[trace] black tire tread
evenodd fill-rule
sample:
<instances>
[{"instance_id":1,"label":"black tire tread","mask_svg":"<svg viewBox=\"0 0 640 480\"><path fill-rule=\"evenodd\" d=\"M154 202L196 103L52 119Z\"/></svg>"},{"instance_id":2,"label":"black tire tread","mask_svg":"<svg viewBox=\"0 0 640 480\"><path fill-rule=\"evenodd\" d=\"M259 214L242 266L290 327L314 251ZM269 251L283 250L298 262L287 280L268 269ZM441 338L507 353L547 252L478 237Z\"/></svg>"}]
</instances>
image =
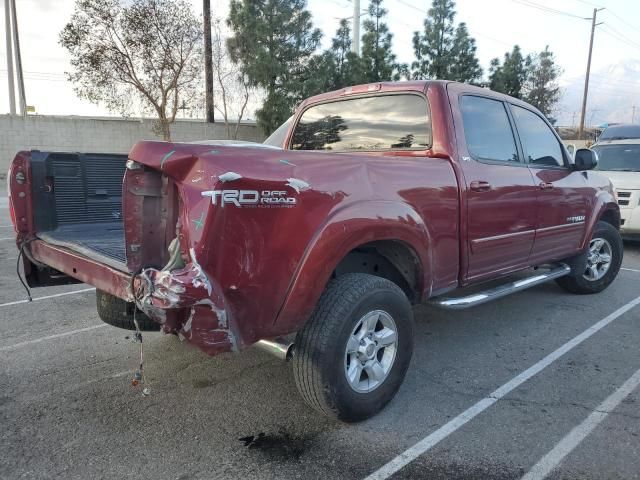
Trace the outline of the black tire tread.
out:
<instances>
[{"instance_id":1,"label":"black tire tread","mask_svg":"<svg viewBox=\"0 0 640 480\"><path fill-rule=\"evenodd\" d=\"M373 291L393 289L400 295L405 296L404 292L394 283L381 277L357 273L343 275L331 281L321 296L311 317L302 330L298 332L296 342L296 350L293 363L294 378L301 395L307 404L317 411L332 418L338 418L339 413L335 405L331 404L326 393L328 386L323 384L319 366L323 359L322 353L328 350L329 342L336 339L326 333L335 331L349 314L354 306L365 294Z\"/></svg>"},{"instance_id":2,"label":"black tire tread","mask_svg":"<svg viewBox=\"0 0 640 480\"><path fill-rule=\"evenodd\" d=\"M613 263L610 268L606 281L595 285L588 284L582 277L586 260L586 251L581 254L566 260L563 262L570 266L572 271L569 275L555 279L556 283L567 292L581 295L598 293L607 288L617 275L621 266L624 250L622 239L618 230L613 226L607 222L599 221L594 230L594 236L599 232L605 232L611 236L611 239L616 240L612 243L613 253L618 252L617 258L612 259Z\"/></svg>"},{"instance_id":3,"label":"black tire tread","mask_svg":"<svg viewBox=\"0 0 640 480\"><path fill-rule=\"evenodd\" d=\"M122 329L131 330L135 330L135 325L133 321L133 308L131 304L119 298L100 290L96 289L96 302L98 314L102 321L108 324ZM139 310L136 311L136 319L139 325L141 331L158 331L161 326Z\"/></svg>"}]
</instances>

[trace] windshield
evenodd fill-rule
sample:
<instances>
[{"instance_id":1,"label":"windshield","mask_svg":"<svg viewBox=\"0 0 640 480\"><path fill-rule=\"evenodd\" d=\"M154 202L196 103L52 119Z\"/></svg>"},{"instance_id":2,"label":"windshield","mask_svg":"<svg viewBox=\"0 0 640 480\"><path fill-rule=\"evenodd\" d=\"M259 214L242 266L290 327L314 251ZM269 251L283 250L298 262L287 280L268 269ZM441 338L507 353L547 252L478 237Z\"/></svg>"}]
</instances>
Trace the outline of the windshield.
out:
<instances>
[{"instance_id":1,"label":"windshield","mask_svg":"<svg viewBox=\"0 0 640 480\"><path fill-rule=\"evenodd\" d=\"M608 171L640 171L640 144L629 144L627 145L606 145L592 147L598 156L598 164L595 170Z\"/></svg>"}]
</instances>

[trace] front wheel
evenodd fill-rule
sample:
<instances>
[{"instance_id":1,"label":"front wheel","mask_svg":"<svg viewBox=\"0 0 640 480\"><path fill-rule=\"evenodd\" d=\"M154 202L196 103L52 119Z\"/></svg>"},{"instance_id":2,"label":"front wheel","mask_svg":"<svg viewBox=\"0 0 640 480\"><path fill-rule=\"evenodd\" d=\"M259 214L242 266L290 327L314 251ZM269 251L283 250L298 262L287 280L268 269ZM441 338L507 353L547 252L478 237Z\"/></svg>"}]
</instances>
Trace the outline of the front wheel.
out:
<instances>
[{"instance_id":1,"label":"front wheel","mask_svg":"<svg viewBox=\"0 0 640 480\"><path fill-rule=\"evenodd\" d=\"M622 261L624 248L620 234L617 229L608 223L602 221L597 224L588 248L584 253L566 261L571 268L571 274L555 280L560 286L571 293L584 294L599 293L608 287L618 274Z\"/></svg>"},{"instance_id":2,"label":"front wheel","mask_svg":"<svg viewBox=\"0 0 640 480\"><path fill-rule=\"evenodd\" d=\"M402 383L411 359L413 348L413 316L411 306L404 292L394 283L386 279L365 274L354 273L345 275L331 281L320 299L312 316L303 329L297 334L295 355L293 361L294 375L297 386L306 403L321 413L348 422L360 421L372 416L382 409L394 396Z\"/></svg>"}]
</instances>

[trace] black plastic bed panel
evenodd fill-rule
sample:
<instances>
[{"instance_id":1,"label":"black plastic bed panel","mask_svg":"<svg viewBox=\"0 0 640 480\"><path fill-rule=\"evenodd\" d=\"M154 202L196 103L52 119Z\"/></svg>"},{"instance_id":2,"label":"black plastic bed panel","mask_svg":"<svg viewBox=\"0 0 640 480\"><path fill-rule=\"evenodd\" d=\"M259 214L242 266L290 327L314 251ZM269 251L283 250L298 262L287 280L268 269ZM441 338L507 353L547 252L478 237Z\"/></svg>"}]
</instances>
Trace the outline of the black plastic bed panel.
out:
<instances>
[{"instance_id":1,"label":"black plastic bed panel","mask_svg":"<svg viewBox=\"0 0 640 480\"><path fill-rule=\"evenodd\" d=\"M103 261L117 268L122 268L126 262L125 244L122 220L122 182L125 171L127 155L105 154L58 153L33 151L31 157L32 182L35 210L34 214L37 236L50 243L68 248L93 258L98 257Z\"/></svg>"},{"instance_id":2,"label":"black plastic bed panel","mask_svg":"<svg viewBox=\"0 0 640 480\"><path fill-rule=\"evenodd\" d=\"M126 258L124 232L122 223L114 223L112 224L98 224L84 225L79 229L77 225L71 228L67 227L61 227L53 231L40 233L39 232L38 237L47 242L56 245L68 248L88 256L95 257L95 254L110 260L105 262L119 269L126 262Z\"/></svg>"}]
</instances>

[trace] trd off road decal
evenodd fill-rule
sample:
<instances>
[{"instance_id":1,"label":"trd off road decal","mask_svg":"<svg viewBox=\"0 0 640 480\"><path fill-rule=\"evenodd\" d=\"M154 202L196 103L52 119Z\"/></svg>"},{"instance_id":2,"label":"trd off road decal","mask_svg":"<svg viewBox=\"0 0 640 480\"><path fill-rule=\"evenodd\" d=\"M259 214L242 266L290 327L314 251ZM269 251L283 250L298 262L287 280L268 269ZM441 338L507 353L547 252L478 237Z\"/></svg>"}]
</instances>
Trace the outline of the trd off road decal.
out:
<instances>
[{"instance_id":1,"label":"trd off road decal","mask_svg":"<svg viewBox=\"0 0 640 480\"><path fill-rule=\"evenodd\" d=\"M260 191L254 190L215 190L201 192L202 196L207 196L211 197L212 205L218 205L222 207L226 205L233 205L237 207L276 208L290 208L296 205L297 201L295 197L289 196L287 191L280 191L264 190Z\"/></svg>"}]
</instances>

